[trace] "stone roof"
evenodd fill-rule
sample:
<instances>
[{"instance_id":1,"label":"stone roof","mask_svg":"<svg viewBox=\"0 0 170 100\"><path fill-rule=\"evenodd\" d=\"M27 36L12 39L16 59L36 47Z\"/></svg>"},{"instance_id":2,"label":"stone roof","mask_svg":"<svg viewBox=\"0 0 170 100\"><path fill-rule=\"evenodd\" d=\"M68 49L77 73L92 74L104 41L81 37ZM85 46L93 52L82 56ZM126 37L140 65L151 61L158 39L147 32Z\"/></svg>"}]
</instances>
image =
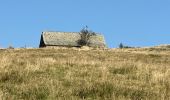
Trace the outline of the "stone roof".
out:
<instances>
[{"instance_id":1,"label":"stone roof","mask_svg":"<svg viewBox=\"0 0 170 100\"><path fill-rule=\"evenodd\" d=\"M81 46L78 43L78 42L81 38L80 34L77 32L43 32L41 36L40 47L47 46L71 46L76 47ZM104 36L103 36L99 34L96 35L91 37L89 41L90 41L89 44L90 42L89 46L96 47L101 47L101 46L105 47L105 43Z\"/></svg>"}]
</instances>

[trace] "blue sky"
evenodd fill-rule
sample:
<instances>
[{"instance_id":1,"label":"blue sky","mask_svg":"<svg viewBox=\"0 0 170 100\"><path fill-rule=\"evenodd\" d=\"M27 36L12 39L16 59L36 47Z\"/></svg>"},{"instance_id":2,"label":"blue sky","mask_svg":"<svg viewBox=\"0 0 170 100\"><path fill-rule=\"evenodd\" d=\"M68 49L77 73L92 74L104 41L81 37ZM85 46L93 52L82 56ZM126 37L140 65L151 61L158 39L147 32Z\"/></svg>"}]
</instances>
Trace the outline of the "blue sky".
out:
<instances>
[{"instance_id":1,"label":"blue sky","mask_svg":"<svg viewBox=\"0 0 170 100\"><path fill-rule=\"evenodd\" d=\"M170 44L170 0L0 0L0 47L7 47L11 45L15 47L24 47L25 45L31 47L38 47L41 33L43 31L61 31L76 32L80 31L83 27L87 25L92 31L103 33L106 39L106 41L109 47L117 47L120 42L126 45L142 47L143 46L152 46L162 44Z\"/></svg>"}]
</instances>

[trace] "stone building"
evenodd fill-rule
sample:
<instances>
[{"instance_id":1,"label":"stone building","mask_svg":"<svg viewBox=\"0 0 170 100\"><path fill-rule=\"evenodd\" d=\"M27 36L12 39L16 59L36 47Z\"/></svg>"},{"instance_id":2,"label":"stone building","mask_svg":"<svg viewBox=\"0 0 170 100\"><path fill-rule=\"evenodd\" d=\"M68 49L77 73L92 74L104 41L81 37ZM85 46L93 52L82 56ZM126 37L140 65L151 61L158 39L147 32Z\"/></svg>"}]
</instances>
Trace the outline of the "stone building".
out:
<instances>
[{"instance_id":1,"label":"stone building","mask_svg":"<svg viewBox=\"0 0 170 100\"><path fill-rule=\"evenodd\" d=\"M41 38L40 40L40 44L39 46L40 48L45 47L81 47L81 46L78 42L81 38L80 34L77 32L42 32ZM89 45L87 46L92 47L105 48L106 46L105 40L103 35L97 34L95 35L90 37L89 41Z\"/></svg>"}]
</instances>

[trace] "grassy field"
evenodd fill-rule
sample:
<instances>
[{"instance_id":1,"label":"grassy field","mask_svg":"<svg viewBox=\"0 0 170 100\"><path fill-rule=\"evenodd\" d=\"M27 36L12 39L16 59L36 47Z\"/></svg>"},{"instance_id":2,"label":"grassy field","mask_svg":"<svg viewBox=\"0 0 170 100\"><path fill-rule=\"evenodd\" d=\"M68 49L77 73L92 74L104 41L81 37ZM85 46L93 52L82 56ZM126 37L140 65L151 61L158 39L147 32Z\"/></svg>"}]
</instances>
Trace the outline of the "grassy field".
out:
<instances>
[{"instance_id":1,"label":"grassy field","mask_svg":"<svg viewBox=\"0 0 170 100\"><path fill-rule=\"evenodd\" d=\"M79 100L83 99L92 100L96 99L97 100L170 100L170 49L152 48L139 48L137 49L121 49L99 50L91 50L87 51L83 50L63 49L34 49L4 50L0 50L0 99L5 100L71 100Z\"/></svg>"}]
</instances>

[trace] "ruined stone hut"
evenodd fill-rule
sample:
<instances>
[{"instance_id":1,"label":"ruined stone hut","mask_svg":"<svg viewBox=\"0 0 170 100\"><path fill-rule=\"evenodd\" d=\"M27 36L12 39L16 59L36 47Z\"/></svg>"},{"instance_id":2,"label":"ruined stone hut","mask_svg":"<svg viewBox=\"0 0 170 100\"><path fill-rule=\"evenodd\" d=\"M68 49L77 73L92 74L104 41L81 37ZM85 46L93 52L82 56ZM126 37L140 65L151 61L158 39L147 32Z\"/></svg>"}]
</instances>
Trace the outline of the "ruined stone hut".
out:
<instances>
[{"instance_id":1,"label":"ruined stone hut","mask_svg":"<svg viewBox=\"0 0 170 100\"><path fill-rule=\"evenodd\" d=\"M41 38L40 40L40 44L39 46L40 48L45 47L80 47L81 45L80 46L78 42L81 38L81 37L79 33L77 32L42 32ZM100 34L96 34L96 35L90 37L89 41L89 45L87 46L91 47L95 47L102 48L106 47L106 45L105 41L104 36Z\"/></svg>"}]
</instances>

